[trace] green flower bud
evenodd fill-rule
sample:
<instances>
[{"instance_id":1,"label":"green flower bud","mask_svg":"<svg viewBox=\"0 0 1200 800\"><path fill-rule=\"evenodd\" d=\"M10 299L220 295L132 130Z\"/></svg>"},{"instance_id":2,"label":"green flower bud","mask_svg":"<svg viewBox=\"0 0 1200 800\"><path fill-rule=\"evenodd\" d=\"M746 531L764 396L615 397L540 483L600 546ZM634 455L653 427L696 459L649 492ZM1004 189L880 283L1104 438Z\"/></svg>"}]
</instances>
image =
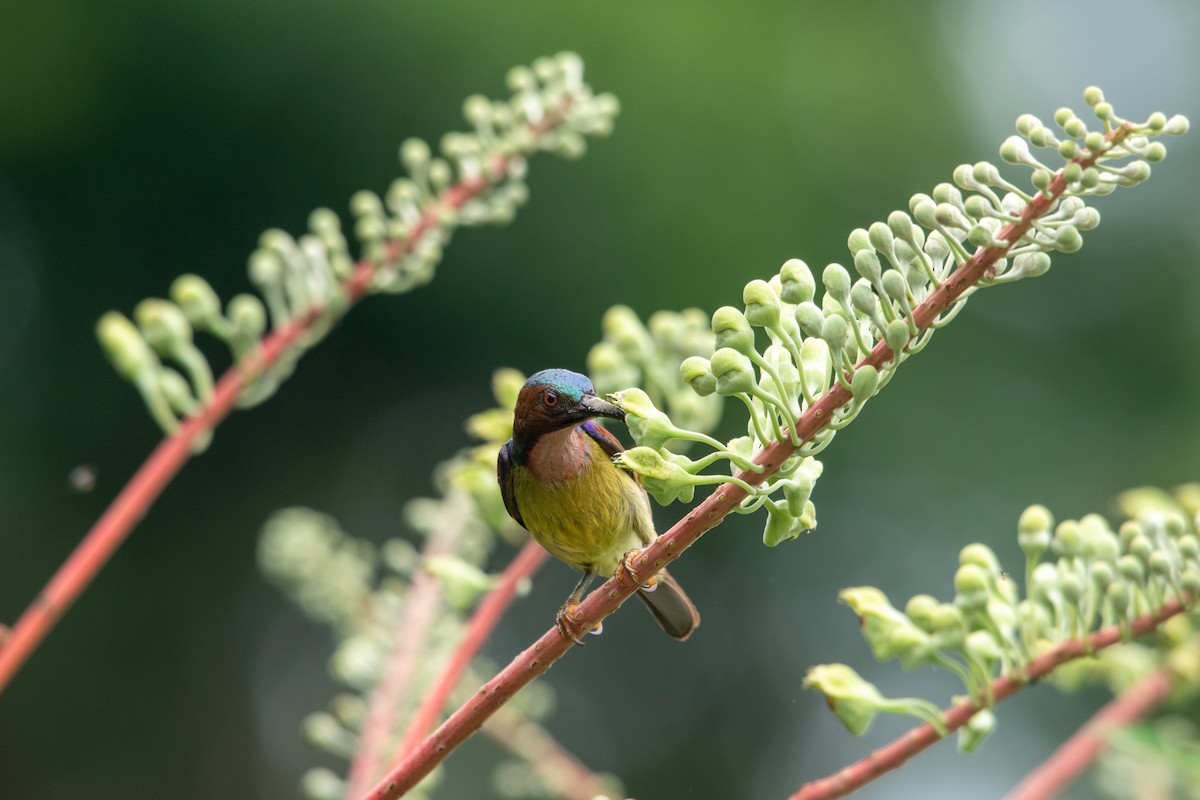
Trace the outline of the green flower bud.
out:
<instances>
[{"instance_id":1,"label":"green flower bud","mask_svg":"<svg viewBox=\"0 0 1200 800\"><path fill-rule=\"evenodd\" d=\"M825 318L820 308L810 301L806 301L797 305L794 313L797 324L806 336L820 338Z\"/></svg>"},{"instance_id":2,"label":"green flower bud","mask_svg":"<svg viewBox=\"0 0 1200 800\"><path fill-rule=\"evenodd\" d=\"M712 316L712 329L715 336L715 347L720 348L726 348L731 349L743 355L748 355L754 351L754 334L749 322L744 314L737 309L730 306L725 306L718 309Z\"/></svg>"},{"instance_id":3,"label":"green flower bud","mask_svg":"<svg viewBox=\"0 0 1200 800\"><path fill-rule=\"evenodd\" d=\"M1146 564L1150 556L1154 551L1154 547L1148 536L1140 534L1132 538L1129 544L1128 552L1144 564Z\"/></svg>"},{"instance_id":4,"label":"green flower bud","mask_svg":"<svg viewBox=\"0 0 1200 800\"><path fill-rule=\"evenodd\" d=\"M890 648L896 655L904 669L911 670L929 663L934 652L932 640L928 634L913 623L896 627L890 633Z\"/></svg>"},{"instance_id":5,"label":"green flower bud","mask_svg":"<svg viewBox=\"0 0 1200 800\"><path fill-rule=\"evenodd\" d=\"M671 439L678 435L679 430L671 421L665 413L655 407L648 394L639 388L631 388L609 395L609 400L626 412L626 424L635 441L640 445L659 450Z\"/></svg>"},{"instance_id":6,"label":"green flower bud","mask_svg":"<svg viewBox=\"0 0 1200 800\"><path fill-rule=\"evenodd\" d=\"M716 380L716 392L724 396L741 393L750 394L756 387L754 372L749 359L737 350L723 346L714 353L711 362L711 371Z\"/></svg>"},{"instance_id":7,"label":"green flower bud","mask_svg":"<svg viewBox=\"0 0 1200 800\"><path fill-rule=\"evenodd\" d=\"M1113 564L1109 562L1102 561L1091 564L1090 576L1094 585L1103 593L1112 582L1116 576Z\"/></svg>"},{"instance_id":8,"label":"green flower bud","mask_svg":"<svg viewBox=\"0 0 1200 800\"><path fill-rule=\"evenodd\" d=\"M763 534L763 544L768 547L773 547L784 541L794 539L807 531L790 512L785 501L768 501L763 505L768 513Z\"/></svg>"},{"instance_id":9,"label":"green flower bud","mask_svg":"<svg viewBox=\"0 0 1200 800\"><path fill-rule=\"evenodd\" d=\"M1131 542L1136 537L1145 533L1143 526L1137 520L1127 520L1121 524L1118 533L1120 548L1122 552L1127 552Z\"/></svg>"},{"instance_id":10,"label":"green flower bud","mask_svg":"<svg viewBox=\"0 0 1200 800\"><path fill-rule=\"evenodd\" d=\"M1145 577L1145 572L1142 560L1133 555L1127 554L1120 556L1117 562L1117 570L1121 577L1125 580L1136 585L1143 585Z\"/></svg>"},{"instance_id":11,"label":"green flower bud","mask_svg":"<svg viewBox=\"0 0 1200 800\"><path fill-rule=\"evenodd\" d=\"M864 280L860 280L853 285L851 292L851 302L854 308L873 320L880 314L878 299L871 285Z\"/></svg>"},{"instance_id":12,"label":"green flower bud","mask_svg":"<svg viewBox=\"0 0 1200 800\"><path fill-rule=\"evenodd\" d=\"M262 302L254 295L242 293L229 300L227 311L229 319L235 330L238 337L244 341L258 341L265 331L267 314Z\"/></svg>"},{"instance_id":13,"label":"green flower bud","mask_svg":"<svg viewBox=\"0 0 1200 800\"><path fill-rule=\"evenodd\" d=\"M1084 586L1082 581L1077 575L1069 572L1060 576L1059 583L1059 587L1063 597L1066 602L1071 605L1079 606L1084 595Z\"/></svg>"},{"instance_id":14,"label":"green flower bud","mask_svg":"<svg viewBox=\"0 0 1200 800\"><path fill-rule=\"evenodd\" d=\"M667 349L680 349L686 332L686 325L681 314L668 311L659 311L654 313L648 318L647 325L651 335L660 348Z\"/></svg>"},{"instance_id":15,"label":"green flower bud","mask_svg":"<svg viewBox=\"0 0 1200 800\"><path fill-rule=\"evenodd\" d=\"M866 731L874 717L885 703L885 699L873 685L863 679L851 668L843 664L816 665L808 671L803 683L804 688L817 690L823 693L831 710L852 734L858 735Z\"/></svg>"},{"instance_id":16,"label":"green flower bud","mask_svg":"<svg viewBox=\"0 0 1200 800\"><path fill-rule=\"evenodd\" d=\"M620 467L636 473L642 476L644 489L662 505L666 505L677 500L689 503L694 495L697 480L681 466L665 459L659 452L648 447L638 446L618 453L614 458L614 462Z\"/></svg>"},{"instance_id":17,"label":"green flower bud","mask_svg":"<svg viewBox=\"0 0 1200 800\"><path fill-rule=\"evenodd\" d=\"M990 584L989 575L985 569L975 564L969 563L960 566L956 572L954 582L956 593L955 603L960 607L969 610L977 610L986 606Z\"/></svg>"},{"instance_id":18,"label":"green flower bud","mask_svg":"<svg viewBox=\"0 0 1200 800\"><path fill-rule=\"evenodd\" d=\"M199 405L188 382L180 373L173 369L165 367L159 370L157 374L159 388L172 409L180 416L188 416L198 411Z\"/></svg>"},{"instance_id":19,"label":"green flower bud","mask_svg":"<svg viewBox=\"0 0 1200 800\"><path fill-rule=\"evenodd\" d=\"M588 373L602 392L636 384L640 379L640 370L626 360L618 347L610 341L600 341L589 350L586 361Z\"/></svg>"},{"instance_id":20,"label":"green flower bud","mask_svg":"<svg viewBox=\"0 0 1200 800\"><path fill-rule=\"evenodd\" d=\"M1118 618L1124 618L1128 611L1132 600L1131 592L1128 584L1122 581L1118 581L1110 584L1105 593L1105 597L1110 606Z\"/></svg>"},{"instance_id":21,"label":"green flower bud","mask_svg":"<svg viewBox=\"0 0 1200 800\"><path fill-rule=\"evenodd\" d=\"M993 575L999 574L1001 570L999 562L994 552L986 545L979 543L974 543L966 546L960 551L959 560L960 565L974 564L984 570L986 574Z\"/></svg>"},{"instance_id":22,"label":"green flower bud","mask_svg":"<svg viewBox=\"0 0 1200 800\"><path fill-rule=\"evenodd\" d=\"M958 747L963 752L974 752L979 746L996 727L996 717L990 709L985 708L976 712L958 732Z\"/></svg>"},{"instance_id":23,"label":"green flower bud","mask_svg":"<svg viewBox=\"0 0 1200 800\"><path fill-rule=\"evenodd\" d=\"M650 357L654 350L647 331L635 312L627 306L616 305L606 311L602 319L602 328L605 340L612 342L629 361L639 363Z\"/></svg>"},{"instance_id":24,"label":"green flower bud","mask_svg":"<svg viewBox=\"0 0 1200 800\"><path fill-rule=\"evenodd\" d=\"M99 341L106 355L117 370L127 380L134 381L148 370L154 369L158 364L158 360L135 326L120 313L113 311L103 315L97 323L96 332Z\"/></svg>"},{"instance_id":25,"label":"green flower bud","mask_svg":"<svg viewBox=\"0 0 1200 800\"><path fill-rule=\"evenodd\" d=\"M1068 253L1076 252L1082 247L1083 241L1078 229L1071 225L1064 225L1058 229L1055 238L1055 249L1061 252Z\"/></svg>"},{"instance_id":26,"label":"green flower bud","mask_svg":"<svg viewBox=\"0 0 1200 800\"><path fill-rule=\"evenodd\" d=\"M444 596L451 606L461 612L473 606L480 596L492 588L496 581L476 566L455 555L424 557L422 565L425 570L440 580Z\"/></svg>"},{"instance_id":27,"label":"green flower bud","mask_svg":"<svg viewBox=\"0 0 1200 800\"><path fill-rule=\"evenodd\" d=\"M854 259L854 265L857 272L864 278L874 284L879 281L882 274L882 266L878 257L874 251L864 249L855 254Z\"/></svg>"},{"instance_id":28,"label":"green flower bud","mask_svg":"<svg viewBox=\"0 0 1200 800\"><path fill-rule=\"evenodd\" d=\"M1194 534L1187 534L1182 536L1178 540L1178 546L1181 557L1187 561L1197 561L1200 557L1200 540Z\"/></svg>"},{"instance_id":29,"label":"green flower bud","mask_svg":"<svg viewBox=\"0 0 1200 800\"><path fill-rule=\"evenodd\" d=\"M684 360L680 366L680 376L700 397L706 397L714 393L717 388L717 382L712 372L709 359L698 356L693 356Z\"/></svg>"},{"instance_id":30,"label":"green flower bud","mask_svg":"<svg viewBox=\"0 0 1200 800\"><path fill-rule=\"evenodd\" d=\"M965 642L965 651L971 657L985 664L992 664L999 661L1002 656L1002 650L994 635L988 630L976 630L967 634Z\"/></svg>"},{"instance_id":31,"label":"green flower bud","mask_svg":"<svg viewBox=\"0 0 1200 800\"><path fill-rule=\"evenodd\" d=\"M865 250L870 250L872 247L869 236L868 231L862 228L856 228L849 235L847 244L850 252L856 257L859 253Z\"/></svg>"},{"instance_id":32,"label":"green flower bud","mask_svg":"<svg viewBox=\"0 0 1200 800\"><path fill-rule=\"evenodd\" d=\"M908 294L908 289L907 282L902 274L895 270L888 270L881 276L881 282L885 292L891 299L902 305L907 302Z\"/></svg>"},{"instance_id":33,"label":"green flower bud","mask_svg":"<svg viewBox=\"0 0 1200 800\"><path fill-rule=\"evenodd\" d=\"M1061 557L1074 557L1080 554L1082 543L1082 536L1077 522L1073 520L1065 520L1056 527L1051 545L1054 552Z\"/></svg>"},{"instance_id":34,"label":"green flower bud","mask_svg":"<svg viewBox=\"0 0 1200 800\"><path fill-rule=\"evenodd\" d=\"M189 274L178 276L169 289L170 297L182 310L188 322L195 326L207 328L212 321L220 317L221 306L219 298L209 284L201 277Z\"/></svg>"},{"instance_id":35,"label":"green flower bud","mask_svg":"<svg viewBox=\"0 0 1200 800\"><path fill-rule=\"evenodd\" d=\"M841 264L831 263L824 270L822 276L822 282L825 288L826 292L841 303L848 303L851 284L850 274Z\"/></svg>"},{"instance_id":36,"label":"green flower bud","mask_svg":"<svg viewBox=\"0 0 1200 800\"><path fill-rule=\"evenodd\" d=\"M803 341L800 348L801 366L805 383L815 395L825 391L829 387L832 377L832 366L828 344L822 338L808 338Z\"/></svg>"},{"instance_id":37,"label":"green flower bud","mask_svg":"<svg viewBox=\"0 0 1200 800\"><path fill-rule=\"evenodd\" d=\"M875 394L879 385L879 372L874 366L866 365L857 369L852 377L851 384L851 391L855 402L861 404Z\"/></svg>"},{"instance_id":38,"label":"green flower bud","mask_svg":"<svg viewBox=\"0 0 1200 800\"><path fill-rule=\"evenodd\" d=\"M916 625L926 632L932 632L934 628L933 618L939 604L937 600L928 594L918 594L909 599L904 611Z\"/></svg>"},{"instance_id":39,"label":"green flower bud","mask_svg":"<svg viewBox=\"0 0 1200 800\"><path fill-rule=\"evenodd\" d=\"M895 237L889 225L882 222L874 222L869 228L869 239L871 244L876 251L885 254L889 254L893 252L895 244Z\"/></svg>"},{"instance_id":40,"label":"green flower bud","mask_svg":"<svg viewBox=\"0 0 1200 800\"><path fill-rule=\"evenodd\" d=\"M831 350L837 351L845 348L850 333L848 323L844 317L834 314L826 317L822 328L821 337L829 345Z\"/></svg>"},{"instance_id":41,"label":"green flower bud","mask_svg":"<svg viewBox=\"0 0 1200 800\"><path fill-rule=\"evenodd\" d=\"M804 261L797 259L790 259L782 265L779 275L781 282L781 297L786 302L794 304L809 302L813 299L815 292L815 280L810 270Z\"/></svg>"},{"instance_id":42,"label":"green flower bud","mask_svg":"<svg viewBox=\"0 0 1200 800\"><path fill-rule=\"evenodd\" d=\"M877 660L884 661L894 656L890 639L892 630L898 626L913 624L906 616L894 608L883 592L873 586L846 588L838 593L839 600L847 604L859 616L862 635L871 647L873 653Z\"/></svg>"},{"instance_id":43,"label":"green flower bud","mask_svg":"<svg viewBox=\"0 0 1200 800\"><path fill-rule=\"evenodd\" d=\"M1173 565L1171 557L1166 552L1160 551L1156 551L1151 553L1146 563L1150 574L1159 578L1165 578L1171 575L1173 571Z\"/></svg>"},{"instance_id":44,"label":"green flower bud","mask_svg":"<svg viewBox=\"0 0 1200 800\"><path fill-rule=\"evenodd\" d=\"M956 649L961 646L962 640L966 633L966 623L962 612L956 605L948 603L939 603L932 613L931 619L933 626L933 633L946 642L945 646L951 649Z\"/></svg>"},{"instance_id":45,"label":"green flower bud","mask_svg":"<svg viewBox=\"0 0 1200 800\"><path fill-rule=\"evenodd\" d=\"M905 321L900 319L889 321L884 331L885 340L894 354L898 354L902 353L909 343L911 333Z\"/></svg>"},{"instance_id":46,"label":"green flower bud","mask_svg":"<svg viewBox=\"0 0 1200 800\"><path fill-rule=\"evenodd\" d=\"M778 327L780 320L780 300L775 291L766 281L754 280L745 285L743 296L743 301L745 305L745 317L750 324L755 326L774 329Z\"/></svg>"},{"instance_id":47,"label":"green flower bud","mask_svg":"<svg viewBox=\"0 0 1200 800\"><path fill-rule=\"evenodd\" d=\"M314 768L309 770L302 776L301 787L301 796L309 800L340 800L345 796L346 788L345 783L336 773L326 768Z\"/></svg>"},{"instance_id":48,"label":"green flower bud","mask_svg":"<svg viewBox=\"0 0 1200 800\"><path fill-rule=\"evenodd\" d=\"M783 487L788 513L797 518L803 516L814 486L814 478L803 471L799 471L790 478L780 482Z\"/></svg>"},{"instance_id":49,"label":"green flower bud","mask_svg":"<svg viewBox=\"0 0 1200 800\"><path fill-rule=\"evenodd\" d=\"M134 317L147 343L159 353L165 355L170 354L180 347L192 343L192 330L183 312L179 307L167 301L151 298L139 303L134 312Z\"/></svg>"},{"instance_id":50,"label":"green flower bud","mask_svg":"<svg viewBox=\"0 0 1200 800\"><path fill-rule=\"evenodd\" d=\"M1053 603L1059 592L1059 576L1058 571L1053 564L1044 563L1037 565L1033 572L1032 584L1029 590L1029 596L1044 602Z\"/></svg>"},{"instance_id":51,"label":"green flower bud","mask_svg":"<svg viewBox=\"0 0 1200 800\"><path fill-rule=\"evenodd\" d=\"M1180 587L1194 597L1200 596L1200 570L1195 566L1188 566L1182 573L1180 577Z\"/></svg>"}]
</instances>

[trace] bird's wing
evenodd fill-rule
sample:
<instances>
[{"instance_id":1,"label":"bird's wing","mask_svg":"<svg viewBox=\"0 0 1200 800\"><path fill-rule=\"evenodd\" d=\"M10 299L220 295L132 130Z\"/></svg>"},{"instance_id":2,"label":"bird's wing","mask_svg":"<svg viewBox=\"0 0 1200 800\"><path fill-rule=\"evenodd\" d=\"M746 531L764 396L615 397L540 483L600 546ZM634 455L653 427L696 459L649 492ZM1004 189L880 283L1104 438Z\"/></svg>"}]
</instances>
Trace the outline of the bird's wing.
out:
<instances>
[{"instance_id":1,"label":"bird's wing","mask_svg":"<svg viewBox=\"0 0 1200 800\"><path fill-rule=\"evenodd\" d=\"M594 420L588 420L582 424L583 430L605 450L611 458L624 450L624 448L614 435Z\"/></svg>"},{"instance_id":2,"label":"bird's wing","mask_svg":"<svg viewBox=\"0 0 1200 800\"><path fill-rule=\"evenodd\" d=\"M625 449L614 435L593 419L582 423L583 430L611 457L615 457L619 453ZM641 482L640 475L631 471L623 469L619 470L640 486Z\"/></svg>"},{"instance_id":3,"label":"bird's wing","mask_svg":"<svg viewBox=\"0 0 1200 800\"><path fill-rule=\"evenodd\" d=\"M499 451L497 465L497 474L504 504L511 517L523 527L525 525L517 505L513 489L512 469L511 440L503 445Z\"/></svg>"}]
</instances>

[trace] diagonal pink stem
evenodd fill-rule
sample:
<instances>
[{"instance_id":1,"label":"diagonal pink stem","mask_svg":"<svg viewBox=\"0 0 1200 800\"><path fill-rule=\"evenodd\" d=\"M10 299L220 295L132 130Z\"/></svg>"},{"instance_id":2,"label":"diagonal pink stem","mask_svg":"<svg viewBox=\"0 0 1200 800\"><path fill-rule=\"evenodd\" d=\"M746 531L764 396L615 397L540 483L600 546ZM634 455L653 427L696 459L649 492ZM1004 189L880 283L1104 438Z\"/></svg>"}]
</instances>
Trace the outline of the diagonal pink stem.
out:
<instances>
[{"instance_id":1,"label":"diagonal pink stem","mask_svg":"<svg viewBox=\"0 0 1200 800\"><path fill-rule=\"evenodd\" d=\"M552 627L475 694L368 794L365 800L394 800L413 787L525 685L543 673L569 650L570 643ZM913 310L913 321L922 331L983 277L1032 226L1033 221L1049 212L1068 184L1061 169L1043 193L1039 193L1025 208L1018 222L1007 224L995 238L1009 245L982 248L951 274L929 297ZM641 553L636 563L642 581L676 559L706 532L720 523L747 495L743 488L726 482ZM621 570L588 596L575 612L583 630L594 626L634 594L639 585ZM810 440L833 419L834 412L852 400L850 391L838 381L804 412L795 425L802 443ZM755 460L763 472L741 472L737 477L753 486L767 479L796 449L789 437L765 448ZM869 365L879 368L895 356L883 341L857 367ZM1119 127L1108 134L1109 141L1118 141L1129 135L1129 127ZM1072 161L1085 168L1094 164L1097 155L1089 153Z\"/></svg>"},{"instance_id":2,"label":"diagonal pink stem","mask_svg":"<svg viewBox=\"0 0 1200 800\"><path fill-rule=\"evenodd\" d=\"M0 638L0 693L60 618L94 578L186 462L198 437L216 427L233 409L243 389L262 371L271 367L320 318L324 308L316 308L266 337L256 355L229 368L217 383L213 396L197 414L183 421L178 431L162 440L11 629L8 636ZM438 201L427 208L406 239L391 242L380 265L364 260L358 263L346 284L348 308L364 297L379 267L390 266L409 253L420 240L438 225L443 208L460 209L467 201L481 194L490 185L482 175L448 187ZM570 104L569 96L560 107L529 128L533 141L561 121ZM504 175L513 156L497 156L492 163L491 174Z\"/></svg>"},{"instance_id":3,"label":"diagonal pink stem","mask_svg":"<svg viewBox=\"0 0 1200 800\"><path fill-rule=\"evenodd\" d=\"M1170 674L1164 669L1157 669L1117 696L1092 717L1087 724L1073 735L1048 759L1022 780L1005 800L1047 800L1056 796L1076 779L1104 750L1113 732L1140 719L1152 711L1165 700L1171 687Z\"/></svg>"},{"instance_id":4,"label":"diagonal pink stem","mask_svg":"<svg viewBox=\"0 0 1200 800\"><path fill-rule=\"evenodd\" d=\"M462 640L431 690L413 717L396 750L392 763L393 767L417 745L437 720L450 694L468 665L486 640L515 595L521 581L534 573L545 560L547 552L531 538L505 570L497 584L480 603L468 623ZM361 796L361 792L347 795L353 797Z\"/></svg>"},{"instance_id":5,"label":"diagonal pink stem","mask_svg":"<svg viewBox=\"0 0 1200 800\"><path fill-rule=\"evenodd\" d=\"M421 660L428 635L436 619L442 596L440 579L420 568L414 576L406 598L404 612L396 622L384 674L372 692L361 739L348 776L346 797L356 797L369 789L383 771L388 761L388 750L394 729L396 716L406 705L413 678ZM436 558L453 552L470 514L470 499L458 491L447 498L445 516L430 533L422 552L423 559Z\"/></svg>"}]
</instances>

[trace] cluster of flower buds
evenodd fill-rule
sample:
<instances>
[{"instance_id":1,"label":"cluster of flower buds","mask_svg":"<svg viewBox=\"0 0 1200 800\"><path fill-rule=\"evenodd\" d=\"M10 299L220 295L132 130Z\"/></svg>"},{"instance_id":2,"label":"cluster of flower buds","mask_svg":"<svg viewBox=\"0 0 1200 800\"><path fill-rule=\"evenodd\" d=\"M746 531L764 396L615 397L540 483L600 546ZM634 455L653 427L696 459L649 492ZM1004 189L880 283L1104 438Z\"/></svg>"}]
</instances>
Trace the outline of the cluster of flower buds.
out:
<instances>
[{"instance_id":1,"label":"cluster of flower buds","mask_svg":"<svg viewBox=\"0 0 1200 800\"><path fill-rule=\"evenodd\" d=\"M465 613L496 581L484 568L500 534L517 540L516 527L506 513L495 477L496 451L510 437L514 406L525 377L514 369L496 371L492 387L498 406L468 418L467 429L482 442L441 464L434 473L441 496L411 500L404 509L406 525L424 539L437 535L447 545L442 554L423 554L406 538L391 539L379 547L345 533L331 517L303 507L276 511L261 531L258 551L260 567L309 617L332 628L338 642L329 666L335 677L352 690L334 697L328 709L311 714L303 724L305 739L314 747L348 760L355 754L366 715L366 698L382 677L397 628L407 606L411 581L418 568L438 579L443 602L422 647L421 665L413 678L415 688L404 701L412 706L395 715L403 721L437 679L445 659L460 638ZM344 797L345 781L330 769L311 770L302 782L305 796L314 798ZM548 688L537 684L506 710L526 720L545 715L552 700ZM509 780L521 770L509 763L504 768ZM489 664L475 664L480 673L491 672ZM420 791L428 791L437 780L422 784Z\"/></svg>"},{"instance_id":2,"label":"cluster of flower buds","mask_svg":"<svg viewBox=\"0 0 1200 800\"><path fill-rule=\"evenodd\" d=\"M1004 179L995 165L985 162L957 167L950 182L910 198L910 213L895 210L887 220L850 233L848 244L857 278L843 265L832 262L821 271L821 295L812 270L801 259L788 260L770 280L753 280L744 287L742 308L722 307L711 318L714 352L685 358L679 368L682 379L700 396L735 396L748 410L748 437L722 445L651 404L653 397L635 390L613 393L612 400L624 409L638 447L620 456L617 463L642 475L648 490L661 502L692 499L696 485L734 482L748 491L742 512L765 506L769 515L763 540L770 546L813 528L816 516L808 495L821 466L812 460L886 383L902 361L925 346L934 331L949 322L976 288L1045 273L1053 251L1071 252L1082 246L1080 232L1096 227L1100 218L1082 199L1146 179L1150 163L1165 157L1165 148L1151 137L1186 132L1188 120L1156 113L1140 124L1117 118L1098 89L1089 88L1084 97L1104 126L1093 132L1068 108L1054 115L1066 138L1060 139L1029 114L1016 122L1021 136L1007 140L1000 151L1004 160L1032 168L1033 194ZM1001 247L1005 252L981 281L926 325L919 324L913 311L979 248ZM736 470L762 471L751 462L762 449L789 438L798 448L779 471L757 485L704 470L717 460L728 460ZM835 383L852 397L815 436L803 443L796 432L798 417ZM999 239L1006 225L1015 222L1059 172L1067 183L1053 205L1013 242ZM670 450L667 441L698 440L712 447L712 455L693 460ZM1053 148L1067 163L1056 173L1032 156L1025 140L1037 147ZM622 314L614 338L636 343L641 328ZM880 368L862 362L882 342L890 355ZM782 488L785 500L768 499Z\"/></svg>"},{"instance_id":3,"label":"cluster of flower buds","mask_svg":"<svg viewBox=\"0 0 1200 800\"><path fill-rule=\"evenodd\" d=\"M980 543L964 547L954 579L955 597L946 603L924 594L912 597L902 611L894 607L879 588L861 587L844 590L839 597L859 615L862 633L877 660L897 659L906 670L929 665L949 670L961 679L969 697L981 707L991 705L990 682L1001 674L1022 680L1027 663L1068 640L1081 640L1100 628L1116 625L1127 631L1132 620L1177 598L1190 606L1200 595L1200 504L1190 504L1200 493L1200 485L1184 487L1168 502L1141 505L1136 517L1124 521L1115 532L1102 516L1094 514L1056 524L1044 506L1031 506L1019 518L1017 539L1026 559L1024 598L990 549ZM1057 668L1052 678L1069 687L1087 679L1104 678L1120 689L1162 664L1187 678L1179 684L1195 686L1200 680L1200 631L1195 620L1179 615L1161 628L1157 648L1126 643ZM831 707L852 732L861 734L877 711L907 713L931 722L926 701L888 700L845 665L822 665L810 671L805 684L825 693ZM961 733L963 749L972 749L995 724L988 712Z\"/></svg>"},{"instance_id":4,"label":"cluster of flower buds","mask_svg":"<svg viewBox=\"0 0 1200 800\"><path fill-rule=\"evenodd\" d=\"M510 98L497 102L476 95L466 100L464 113L474 132L446 134L438 157L425 142L413 138L401 144L400 159L408 174L394 181L383 198L365 190L352 197L353 233L360 251L356 261L337 214L322 208L310 215L308 232L296 238L280 230L265 231L249 261L249 277L262 295L240 294L224 306L209 284L196 275L183 275L170 286L169 299L146 299L136 308L133 321L116 311L105 314L96 325L99 342L119 373L137 387L156 422L169 434L210 400L213 389L212 370L193 342L193 332L205 332L223 341L247 375L237 402L244 407L266 400L289 374L304 351L318 343L349 307L351 279L357 265L369 271L368 292L406 292L429 281L456 226L509 222L529 194L524 180L528 157L540 150L575 158L585 151L585 136L609 134L619 105L613 95L595 95L582 78L582 62L574 53L561 53L509 71ZM254 359L268 328L278 331L300 321L305 327L293 345L265 370Z\"/></svg>"}]
</instances>

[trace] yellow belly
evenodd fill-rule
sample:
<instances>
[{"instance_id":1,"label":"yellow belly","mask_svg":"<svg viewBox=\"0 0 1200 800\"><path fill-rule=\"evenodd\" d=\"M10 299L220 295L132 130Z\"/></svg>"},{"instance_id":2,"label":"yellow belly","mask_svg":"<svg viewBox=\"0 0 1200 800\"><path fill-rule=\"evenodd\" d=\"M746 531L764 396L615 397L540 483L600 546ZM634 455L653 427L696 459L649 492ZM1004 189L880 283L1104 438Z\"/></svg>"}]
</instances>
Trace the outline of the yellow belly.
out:
<instances>
[{"instance_id":1,"label":"yellow belly","mask_svg":"<svg viewBox=\"0 0 1200 800\"><path fill-rule=\"evenodd\" d=\"M524 466L515 466L513 472L513 493L524 524L538 542L554 556L580 569L589 569L604 577L614 574L624 554L630 550L647 545L656 538L647 497L638 484L612 464L605 452L592 443L601 453L581 473L572 478L554 482L536 480Z\"/></svg>"}]
</instances>

